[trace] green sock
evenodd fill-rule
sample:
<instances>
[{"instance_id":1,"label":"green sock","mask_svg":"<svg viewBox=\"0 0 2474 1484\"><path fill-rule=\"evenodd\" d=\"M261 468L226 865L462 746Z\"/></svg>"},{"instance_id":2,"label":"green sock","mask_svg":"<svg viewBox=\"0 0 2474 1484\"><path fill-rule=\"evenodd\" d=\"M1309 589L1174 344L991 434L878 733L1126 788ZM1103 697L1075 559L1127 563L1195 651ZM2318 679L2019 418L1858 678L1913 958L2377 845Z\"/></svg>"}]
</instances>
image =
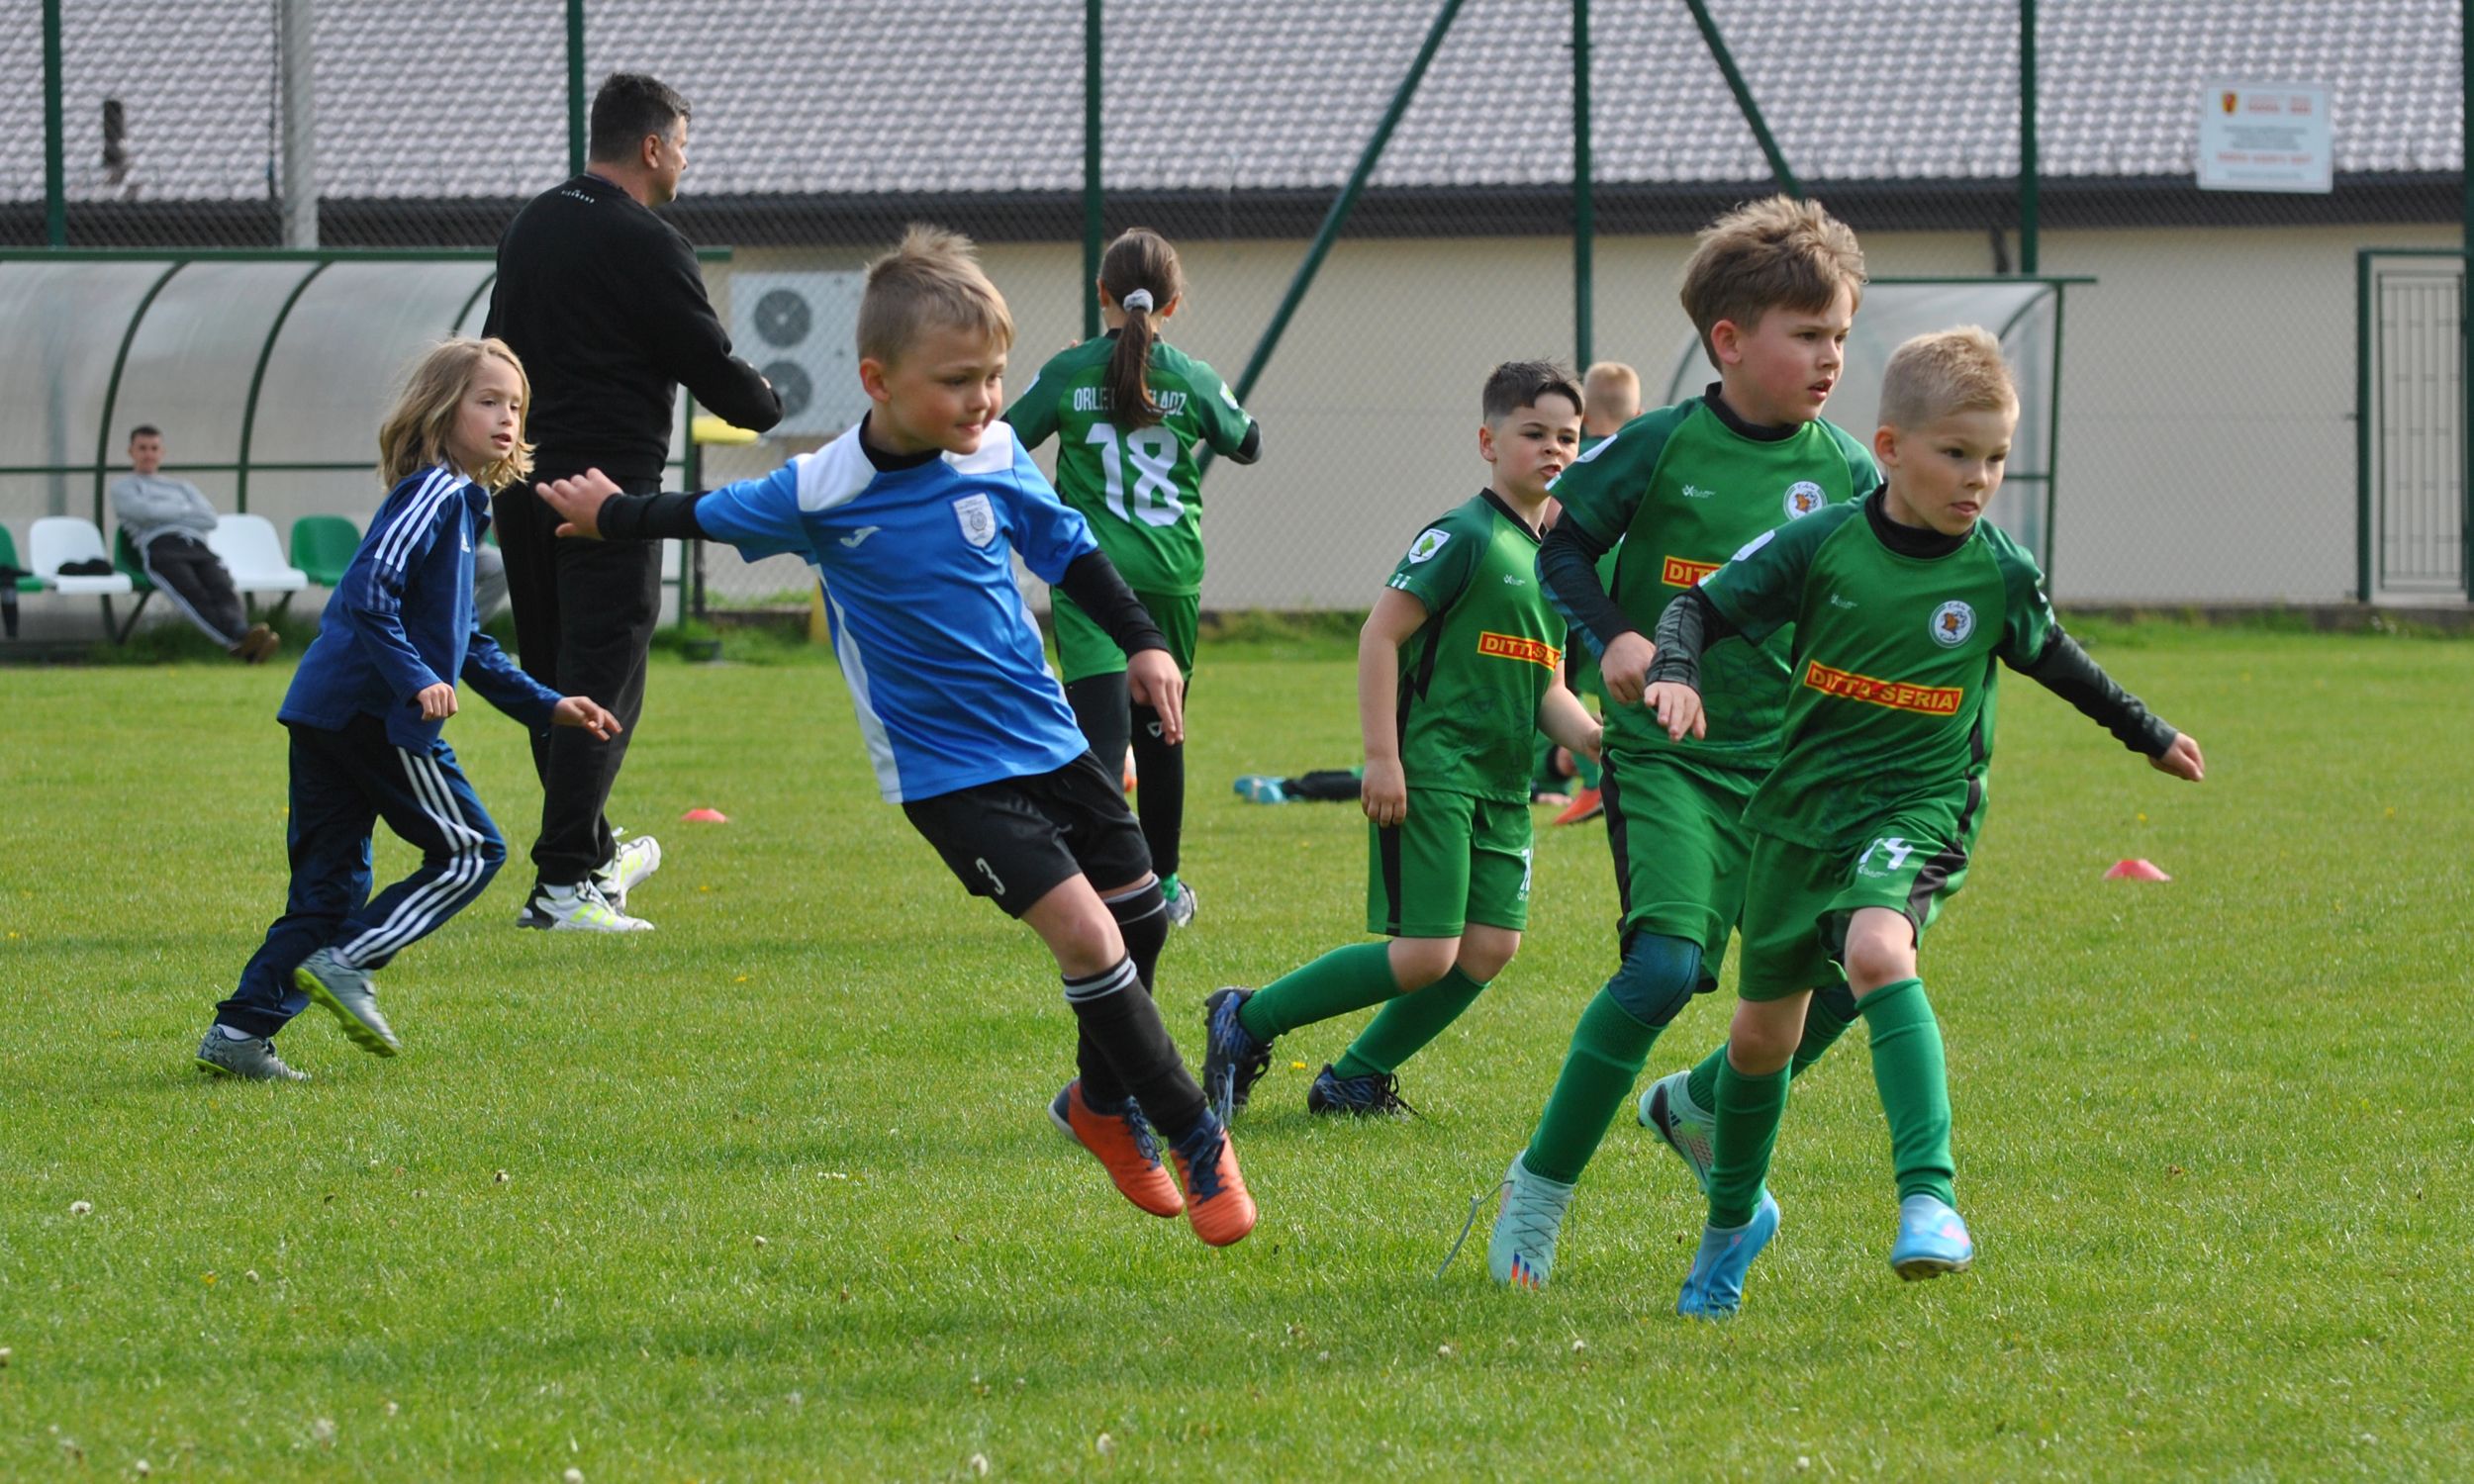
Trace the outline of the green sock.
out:
<instances>
[{"instance_id":1,"label":"green sock","mask_svg":"<svg viewBox=\"0 0 2474 1484\"><path fill-rule=\"evenodd\" d=\"M1818 1062L1851 1025L1823 994L1817 992L1808 1003L1802 1035L1789 1067L1790 1078L1799 1077L1812 1066ZM1711 1054L1691 1069L1686 1088L1694 1106L1706 1112L1714 1107L1718 1071L1726 1057L1726 1045L1722 1042Z\"/></svg>"},{"instance_id":2,"label":"green sock","mask_svg":"<svg viewBox=\"0 0 2474 1484\"><path fill-rule=\"evenodd\" d=\"M1954 1206L1950 1107L1943 1039L1920 978L1909 978L1884 986L1861 999L1859 1009L1868 1026L1874 1078L1887 1117L1899 1197L1928 1193Z\"/></svg>"},{"instance_id":3,"label":"green sock","mask_svg":"<svg viewBox=\"0 0 2474 1484\"><path fill-rule=\"evenodd\" d=\"M1607 990L1600 988L1581 1015L1561 1072L1522 1162L1530 1172L1566 1184L1575 1183L1642 1071L1661 1028L1647 1025L1625 1010Z\"/></svg>"},{"instance_id":4,"label":"green sock","mask_svg":"<svg viewBox=\"0 0 2474 1484\"><path fill-rule=\"evenodd\" d=\"M1387 942L1360 944L1333 950L1255 992L1240 1008L1239 1021L1249 1033L1266 1043L1295 1028L1345 1014L1397 996L1401 991L1389 966Z\"/></svg>"},{"instance_id":5,"label":"green sock","mask_svg":"<svg viewBox=\"0 0 2474 1484\"><path fill-rule=\"evenodd\" d=\"M1709 1225L1723 1230L1742 1226L1751 1221L1760 1198L1785 1102L1791 1074L1785 1069L1762 1075L1746 1074L1722 1060L1714 1090L1713 1162L1709 1192Z\"/></svg>"},{"instance_id":6,"label":"green sock","mask_svg":"<svg viewBox=\"0 0 2474 1484\"><path fill-rule=\"evenodd\" d=\"M1388 1001L1334 1065L1334 1074L1345 1077L1388 1074L1429 1043L1464 1012L1487 986L1472 978L1456 966L1438 980L1414 992L1398 996Z\"/></svg>"}]
</instances>

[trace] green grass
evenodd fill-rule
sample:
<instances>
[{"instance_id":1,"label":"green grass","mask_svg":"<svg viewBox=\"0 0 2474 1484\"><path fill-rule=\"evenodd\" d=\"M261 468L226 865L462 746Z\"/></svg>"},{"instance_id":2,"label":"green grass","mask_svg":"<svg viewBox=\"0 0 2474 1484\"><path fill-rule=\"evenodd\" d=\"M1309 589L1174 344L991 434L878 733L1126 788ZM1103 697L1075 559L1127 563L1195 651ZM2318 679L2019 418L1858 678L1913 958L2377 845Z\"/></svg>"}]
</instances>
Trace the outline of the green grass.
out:
<instances>
[{"instance_id":1,"label":"green grass","mask_svg":"<svg viewBox=\"0 0 2474 1484\"><path fill-rule=\"evenodd\" d=\"M519 854L482 901L384 975L403 1058L366 1057L316 1012L283 1038L308 1086L205 1084L188 1054L283 894L282 663L6 671L0 903L0 1478L128 1477L143 1457L159 1477L756 1479L991 1477L2462 1477L2474 1455L2469 945L2474 644L2142 627L2104 632L2107 662L2206 744L2212 778L2194 788L2157 777L2054 699L2013 678L1979 864L1924 953L1951 1049L1962 1198L1982 1253L1968 1277L1903 1286L1886 1269L1892 1192L1859 1036L1798 1087L1774 1176L1787 1219L1733 1325L1689 1326L1670 1307L1701 1215L1678 1165L1626 1120L1589 1171L1546 1294L1495 1291L1475 1249L1434 1276L1465 1210L1526 1138L1578 1010L1614 961L1603 827L1542 831L1530 946L1485 999L1403 1074L1421 1119L1354 1128L1308 1121L1302 1069L1336 1056L1355 1024L1314 1027L1285 1040L1238 1139L1264 1217L1253 1239L1220 1253L1121 1203L1042 1113L1070 1065L1071 1021L1030 935L964 894L870 786L845 696L827 666L657 665L614 816L663 836L667 865L637 898L659 933L586 942L514 930L536 794L518 730L475 701L449 732ZM1350 665L1205 650L1194 705L1188 867L1205 915L1169 947L1161 995L1190 1055L1202 996L1361 937L1365 842L1352 808L1237 802L1230 776L1346 763L1355 748ZM1721 1032L1723 1005L1700 1002L1654 1055L1655 1071L1697 1058ZM2177 878L2161 887L2099 881L2120 857L2148 856ZM729 825L675 823L709 803ZM381 878L410 858L382 839Z\"/></svg>"}]
</instances>

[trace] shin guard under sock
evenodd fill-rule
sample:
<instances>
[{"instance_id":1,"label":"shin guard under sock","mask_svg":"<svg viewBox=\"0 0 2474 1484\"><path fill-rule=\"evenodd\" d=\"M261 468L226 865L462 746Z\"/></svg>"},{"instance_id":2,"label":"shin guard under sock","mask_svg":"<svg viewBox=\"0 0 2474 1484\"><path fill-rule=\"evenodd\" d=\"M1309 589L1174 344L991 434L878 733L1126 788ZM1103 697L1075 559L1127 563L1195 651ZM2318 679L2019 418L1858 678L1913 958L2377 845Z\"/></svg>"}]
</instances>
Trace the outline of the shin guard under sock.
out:
<instances>
[{"instance_id":1,"label":"shin guard under sock","mask_svg":"<svg viewBox=\"0 0 2474 1484\"><path fill-rule=\"evenodd\" d=\"M1844 983L1816 991L1808 1003L1802 1035L1789 1067L1790 1077L1798 1077L1819 1061L1852 1024L1857 1013L1852 994ZM1705 1111L1714 1107L1718 1070L1726 1057L1724 1042L1691 1070L1686 1089L1694 1106Z\"/></svg>"},{"instance_id":2,"label":"shin guard under sock","mask_svg":"<svg viewBox=\"0 0 2474 1484\"><path fill-rule=\"evenodd\" d=\"M1123 960L1094 975L1065 978L1065 991L1086 1046L1096 1051L1160 1136L1174 1143L1189 1135L1205 1118L1205 1099L1168 1034L1130 960Z\"/></svg>"},{"instance_id":3,"label":"shin guard under sock","mask_svg":"<svg viewBox=\"0 0 2474 1484\"><path fill-rule=\"evenodd\" d=\"M1441 978L1418 990L1389 999L1334 1065L1335 1075L1346 1077L1387 1075L1434 1039L1474 1002L1487 985L1469 976L1457 965Z\"/></svg>"},{"instance_id":4,"label":"shin guard under sock","mask_svg":"<svg viewBox=\"0 0 2474 1484\"><path fill-rule=\"evenodd\" d=\"M1389 965L1387 942L1353 945L1331 951L1250 995L1239 1011L1240 1023L1257 1039L1267 1043L1291 1030L1385 1001L1402 992Z\"/></svg>"},{"instance_id":5,"label":"shin guard under sock","mask_svg":"<svg viewBox=\"0 0 2474 1484\"><path fill-rule=\"evenodd\" d=\"M1944 1044L1921 979L1909 978L1884 986L1859 1000L1859 1010L1867 1023L1874 1076L1888 1124L1899 1198L1926 1193L1954 1206L1951 1122Z\"/></svg>"},{"instance_id":6,"label":"shin guard under sock","mask_svg":"<svg viewBox=\"0 0 2474 1484\"><path fill-rule=\"evenodd\" d=\"M1634 1017L1603 987L1583 1010L1552 1094L1521 1162L1532 1173L1567 1185L1576 1182L1639 1076L1660 1031Z\"/></svg>"},{"instance_id":7,"label":"shin guard under sock","mask_svg":"<svg viewBox=\"0 0 2474 1484\"><path fill-rule=\"evenodd\" d=\"M1727 1061L1721 1065L1714 1093L1713 1161L1709 1190L1709 1225L1723 1230L1740 1227L1752 1220L1760 1201L1791 1080L1786 1069L1760 1075L1744 1073Z\"/></svg>"},{"instance_id":8,"label":"shin guard under sock","mask_svg":"<svg viewBox=\"0 0 2474 1484\"><path fill-rule=\"evenodd\" d=\"M1167 935L1165 906L1156 881L1103 900L1118 923L1128 961L1134 966L1142 993L1153 993L1156 965ZM1095 1107L1111 1107L1123 1101L1128 1092L1104 1053L1093 1041L1089 1032L1078 1027L1077 1061L1086 1100Z\"/></svg>"},{"instance_id":9,"label":"shin guard under sock","mask_svg":"<svg viewBox=\"0 0 2474 1484\"><path fill-rule=\"evenodd\" d=\"M1153 860L1153 869L1164 879L1178 874L1186 789L1184 744L1170 744L1161 736L1161 716L1153 707L1137 705L1130 710L1131 740L1139 781L1135 798L1140 824Z\"/></svg>"}]
</instances>

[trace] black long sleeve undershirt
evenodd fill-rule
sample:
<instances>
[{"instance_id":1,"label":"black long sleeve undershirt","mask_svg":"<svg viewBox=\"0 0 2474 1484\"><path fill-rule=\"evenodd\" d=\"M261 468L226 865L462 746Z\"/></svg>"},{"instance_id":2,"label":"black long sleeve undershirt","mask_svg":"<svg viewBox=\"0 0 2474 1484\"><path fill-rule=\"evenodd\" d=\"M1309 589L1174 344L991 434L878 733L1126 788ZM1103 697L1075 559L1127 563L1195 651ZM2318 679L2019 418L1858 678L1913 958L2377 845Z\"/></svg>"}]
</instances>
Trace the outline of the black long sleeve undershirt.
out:
<instances>
[{"instance_id":1,"label":"black long sleeve undershirt","mask_svg":"<svg viewBox=\"0 0 2474 1484\"><path fill-rule=\"evenodd\" d=\"M2129 749L2152 758L2163 756L2178 736L2178 730L2148 710L2140 698L2123 690L2073 639L2056 625L2042 653L2030 666L2016 668L2103 726Z\"/></svg>"},{"instance_id":2,"label":"black long sleeve undershirt","mask_svg":"<svg viewBox=\"0 0 2474 1484\"><path fill-rule=\"evenodd\" d=\"M1560 520L1543 540L1537 561L1540 580L1592 654L1602 658L1605 648L1623 634L1640 632L1639 628L1606 592L1596 573L1596 564L1610 548L1585 531L1576 520L1568 517Z\"/></svg>"},{"instance_id":3,"label":"black long sleeve undershirt","mask_svg":"<svg viewBox=\"0 0 2474 1484\"><path fill-rule=\"evenodd\" d=\"M1646 684L1678 683L1699 690L1699 662L1707 646L1740 631L1696 586L1683 592L1662 612L1653 639L1657 654L1647 674Z\"/></svg>"},{"instance_id":4,"label":"black long sleeve undershirt","mask_svg":"<svg viewBox=\"0 0 2474 1484\"><path fill-rule=\"evenodd\" d=\"M1168 649L1166 638L1118 572L1103 554L1093 550L1070 564L1055 587L1075 602L1128 656L1142 649ZM646 496L614 496L605 502L596 519L603 538L616 540L710 539L694 514L704 493L664 493Z\"/></svg>"}]
</instances>

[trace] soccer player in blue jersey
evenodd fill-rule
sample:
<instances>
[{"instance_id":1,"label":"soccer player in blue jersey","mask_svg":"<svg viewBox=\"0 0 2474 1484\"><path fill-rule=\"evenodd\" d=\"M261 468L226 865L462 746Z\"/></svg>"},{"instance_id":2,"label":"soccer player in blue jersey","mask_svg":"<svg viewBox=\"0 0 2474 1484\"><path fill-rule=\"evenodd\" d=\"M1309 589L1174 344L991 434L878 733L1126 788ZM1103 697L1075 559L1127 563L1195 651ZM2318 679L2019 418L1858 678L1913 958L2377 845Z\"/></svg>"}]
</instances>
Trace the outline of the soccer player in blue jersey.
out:
<instances>
[{"instance_id":1,"label":"soccer player in blue jersey","mask_svg":"<svg viewBox=\"0 0 2474 1484\"><path fill-rule=\"evenodd\" d=\"M858 323L859 372L872 407L858 427L766 477L700 494L624 496L599 471L535 488L566 521L559 534L618 538L698 537L730 543L752 558L791 552L808 558L821 581L838 657L881 787L968 888L1029 924L1054 955L1080 1031L1079 1069L1048 1110L1059 1127L1097 1157L1125 1197L1155 1216L1187 1214L1203 1242L1227 1246L1251 1231L1257 1214L1224 1132L1165 1031L1149 991L1168 926L1164 898L1145 841L1112 769L1089 751L1011 575L1013 555L1066 595L1125 653L1130 701L1157 710L1170 743L1183 738L1183 679L1160 631L1097 545L1085 518L1064 505L998 415L1013 326L1007 307L959 234L914 227L896 249L870 265ZM1183 1197L1164 1167L1154 1131L1167 1139L1185 1184Z\"/></svg>"},{"instance_id":2,"label":"soccer player in blue jersey","mask_svg":"<svg viewBox=\"0 0 2474 1484\"><path fill-rule=\"evenodd\" d=\"M394 485L338 583L277 714L290 733L289 900L195 1054L203 1072L255 1080L306 1080L274 1052L270 1039L313 1000L336 1014L350 1040L376 1055L395 1056L401 1042L378 1008L371 974L477 897L505 860L504 842L439 733L456 710L458 677L519 722L580 727L603 739L618 733L618 718L586 696L560 696L519 669L475 623L473 554L490 522L489 494L529 471L531 450L522 434L528 388L516 354L500 340L454 339L434 347L417 366L380 435L381 473ZM414 874L371 898L371 831L378 818L424 853Z\"/></svg>"}]
</instances>

